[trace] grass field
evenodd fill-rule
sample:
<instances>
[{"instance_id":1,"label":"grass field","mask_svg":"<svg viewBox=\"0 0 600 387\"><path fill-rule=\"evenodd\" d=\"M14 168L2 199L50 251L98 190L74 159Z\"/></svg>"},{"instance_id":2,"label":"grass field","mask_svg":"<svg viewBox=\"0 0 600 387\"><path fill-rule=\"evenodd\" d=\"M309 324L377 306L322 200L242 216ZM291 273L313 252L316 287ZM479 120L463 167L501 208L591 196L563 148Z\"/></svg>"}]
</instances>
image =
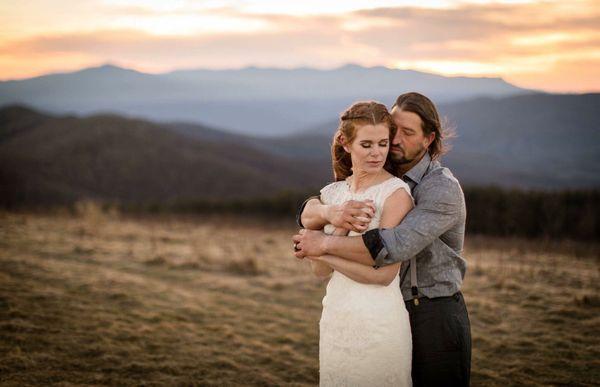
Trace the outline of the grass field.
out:
<instances>
[{"instance_id":1,"label":"grass field","mask_svg":"<svg viewBox=\"0 0 600 387\"><path fill-rule=\"evenodd\" d=\"M5 385L93 384L134 385L318 385L318 324L325 285L311 276L308 264L292 257L290 237L295 230L293 222L170 216L136 217L102 213L92 207L81 207L78 213L32 214L5 212L0 214L0 384ZM473 340L472 381L473 386L546 385L597 385L600 381L600 249L597 245L501 239L467 236L466 256L469 266L463 289L470 314Z\"/></svg>"}]
</instances>

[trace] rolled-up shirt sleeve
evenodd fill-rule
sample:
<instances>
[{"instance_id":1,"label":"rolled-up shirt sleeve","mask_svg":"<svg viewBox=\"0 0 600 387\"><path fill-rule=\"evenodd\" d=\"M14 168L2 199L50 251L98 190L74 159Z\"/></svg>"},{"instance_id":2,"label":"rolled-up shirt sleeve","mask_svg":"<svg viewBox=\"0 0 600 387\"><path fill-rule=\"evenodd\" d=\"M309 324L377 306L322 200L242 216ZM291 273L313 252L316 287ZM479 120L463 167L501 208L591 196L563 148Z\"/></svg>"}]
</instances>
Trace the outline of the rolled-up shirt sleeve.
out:
<instances>
[{"instance_id":1,"label":"rolled-up shirt sleeve","mask_svg":"<svg viewBox=\"0 0 600 387\"><path fill-rule=\"evenodd\" d=\"M405 217L398 226L386 229L372 230L368 233L363 234L363 239L373 258L377 267L404 261L416 255L459 221L464 207L464 197L459 184L455 179L440 175L432 178L424 179L419 186L420 195L417 204Z\"/></svg>"},{"instance_id":2,"label":"rolled-up shirt sleeve","mask_svg":"<svg viewBox=\"0 0 600 387\"><path fill-rule=\"evenodd\" d=\"M382 260L388 254L387 249L383 243L380 233L380 229L374 229L366 232L362 234L362 238L364 243L375 262L374 266L372 267L377 268L381 266Z\"/></svg>"}]
</instances>

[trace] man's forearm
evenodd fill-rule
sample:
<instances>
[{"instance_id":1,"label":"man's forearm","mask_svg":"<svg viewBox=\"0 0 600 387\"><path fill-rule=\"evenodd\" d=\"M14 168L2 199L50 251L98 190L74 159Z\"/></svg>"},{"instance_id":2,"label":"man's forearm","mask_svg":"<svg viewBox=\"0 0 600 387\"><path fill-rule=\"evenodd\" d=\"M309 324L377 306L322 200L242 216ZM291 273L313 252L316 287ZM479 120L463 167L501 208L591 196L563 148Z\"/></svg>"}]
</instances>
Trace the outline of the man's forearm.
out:
<instances>
[{"instance_id":1,"label":"man's forearm","mask_svg":"<svg viewBox=\"0 0 600 387\"><path fill-rule=\"evenodd\" d=\"M366 247L361 236L346 237L336 236L327 236L324 247L327 254L336 256L368 266L373 266L375 263L369 251Z\"/></svg>"}]
</instances>

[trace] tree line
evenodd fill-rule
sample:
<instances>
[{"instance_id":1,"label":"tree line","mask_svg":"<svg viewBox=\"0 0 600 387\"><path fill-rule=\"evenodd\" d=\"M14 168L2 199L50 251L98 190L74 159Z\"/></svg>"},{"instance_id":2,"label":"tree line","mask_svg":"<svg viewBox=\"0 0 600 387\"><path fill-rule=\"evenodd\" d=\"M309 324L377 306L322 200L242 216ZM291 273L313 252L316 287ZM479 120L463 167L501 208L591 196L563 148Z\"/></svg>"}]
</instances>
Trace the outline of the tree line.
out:
<instances>
[{"instance_id":1,"label":"tree line","mask_svg":"<svg viewBox=\"0 0 600 387\"><path fill-rule=\"evenodd\" d=\"M467 209L467 232L471 233L498 236L515 236L533 238L571 239L589 241L600 240L600 190L544 191L508 190L496 187L466 187L464 191ZM141 212L222 213L284 217L294 218L301 203L315 192L297 192L287 191L268 197L228 200L208 199L166 203L140 203L119 205L119 209L124 212Z\"/></svg>"}]
</instances>

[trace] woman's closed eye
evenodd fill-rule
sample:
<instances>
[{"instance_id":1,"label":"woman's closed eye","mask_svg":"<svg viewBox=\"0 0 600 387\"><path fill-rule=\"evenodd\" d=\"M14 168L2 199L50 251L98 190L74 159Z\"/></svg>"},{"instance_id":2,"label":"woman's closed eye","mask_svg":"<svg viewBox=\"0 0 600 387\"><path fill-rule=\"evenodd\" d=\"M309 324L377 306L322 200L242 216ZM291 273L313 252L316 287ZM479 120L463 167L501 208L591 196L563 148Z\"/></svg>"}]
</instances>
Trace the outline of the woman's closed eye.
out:
<instances>
[{"instance_id":1,"label":"woman's closed eye","mask_svg":"<svg viewBox=\"0 0 600 387\"><path fill-rule=\"evenodd\" d=\"M365 141L360 144L362 147L366 149L371 148L372 144L371 142L367 142ZM383 148L387 148L388 146L389 141L387 140L386 140L378 143L378 146Z\"/></svg>"}]
</instances>

